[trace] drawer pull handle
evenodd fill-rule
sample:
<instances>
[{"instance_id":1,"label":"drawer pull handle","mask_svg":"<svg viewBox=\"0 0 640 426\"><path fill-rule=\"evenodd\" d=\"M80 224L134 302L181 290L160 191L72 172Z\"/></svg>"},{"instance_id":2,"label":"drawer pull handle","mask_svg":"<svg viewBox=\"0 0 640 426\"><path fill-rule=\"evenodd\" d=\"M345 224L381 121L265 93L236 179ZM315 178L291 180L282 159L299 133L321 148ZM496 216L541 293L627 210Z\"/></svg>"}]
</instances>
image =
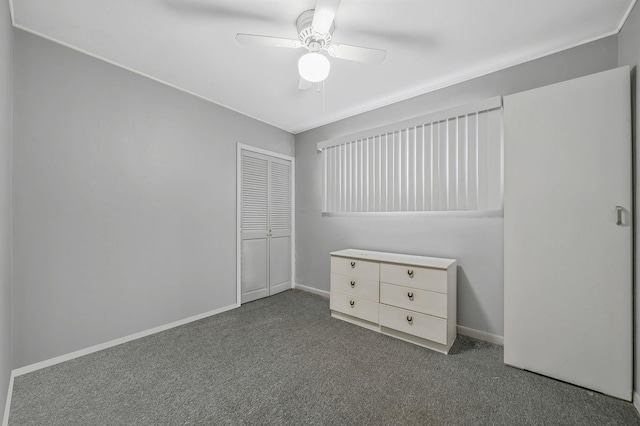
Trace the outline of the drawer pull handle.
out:
<instances>
[{"instance_id":1,"label":"drawer pull handle","mask_svg":"<svg viewBox=\"0 0 640 426\"><path fill-rule=\"evenodd\" d=\"M350 285L353 289L355 286L356 282L354 281L350 281Z\"/></svg>"},{"instance_id":2,"label":"drawer pull handle","mask_svg":"<svg viewBox=\"0 0 640 426\"><path fill-rule=\"evenodd\" d=\"M413 301L414 296L413 292L408 292L408 295L407 293L409 300Z\"/></svg>"},{"instance_id":3,"label":"drawer pull handle","mask_svg":"<svg viewBox=\"0 0 640 426\"><path fill-rule=\"evenodd\" d=\"M355 268L356 262L352 261L351 260L350 264L352 268Z\"/></svg>"},{"instance_id":4,"label":"drawer pull handle","mask_svg":"<svg viewBox=\"0 0 640 426\"><path fill-rule=\"evenodd\" d=\"M413 320L412 316L407 316L406 318L409 324L412 324Z\"/></svg>"},{"instance_id":5,"label":"drawer pull handle","mask_svg":"<svg viewBox=\"0 0 640 426\"><path fill-rule=\"evenodd\" d=\"M355 304L355 301L351 300L350 302L350 306L353 308Z\"/></svg>"},{"instance_id":6,"label":"drawer pull handle","mask_svg":"<svg viewBox=\"0 0 640 426\"><path fill-rule=\"evenodd\" d=\"M410 278L413 278L414 274L414 271L412 270L408 270L407 272Z\"/></svg>"}]
</instances>

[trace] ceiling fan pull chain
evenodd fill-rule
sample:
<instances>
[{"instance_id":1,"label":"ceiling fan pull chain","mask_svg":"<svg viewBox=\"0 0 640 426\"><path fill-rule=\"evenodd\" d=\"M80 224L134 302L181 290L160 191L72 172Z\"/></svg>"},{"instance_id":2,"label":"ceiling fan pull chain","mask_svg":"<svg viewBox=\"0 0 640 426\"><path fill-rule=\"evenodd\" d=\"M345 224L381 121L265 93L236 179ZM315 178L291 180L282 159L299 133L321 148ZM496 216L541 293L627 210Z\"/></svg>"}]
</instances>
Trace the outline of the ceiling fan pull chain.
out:
<instances>
[{"instance_id":1,"label":"ceiling fan pull chain","mask_svg":"<svg viewBox=\"0 0 640 426\"><path fill-rule=\"evenodd\" d=\"M325 80L323 80L322 83L322 99L323 113L325 113Z\"/></svg>"}]
</instances>

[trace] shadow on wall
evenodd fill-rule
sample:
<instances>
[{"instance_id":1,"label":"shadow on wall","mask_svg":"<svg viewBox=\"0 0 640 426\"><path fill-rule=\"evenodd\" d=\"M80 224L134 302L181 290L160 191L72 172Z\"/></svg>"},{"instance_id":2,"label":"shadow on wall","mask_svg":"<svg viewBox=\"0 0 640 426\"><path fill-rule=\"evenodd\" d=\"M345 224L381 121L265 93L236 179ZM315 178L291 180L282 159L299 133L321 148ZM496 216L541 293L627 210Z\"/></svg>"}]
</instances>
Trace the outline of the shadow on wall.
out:
<instances>
[{"instance_id":1,"label":"shadow on wall","mask_svg":"<svg viewBox=\"0 0 640 426\"><path fill-rule=\"evenodd\" d=\"M486 330L488 325L491 324L491 319L482 308L482 301L478 296L462 266L458 265L457 268L457 325L465 326L465 318L461 318L461 313L465 313L464 317L469 317L474 319L471 328L482 330Z\"/></svg>"}]
</instances>

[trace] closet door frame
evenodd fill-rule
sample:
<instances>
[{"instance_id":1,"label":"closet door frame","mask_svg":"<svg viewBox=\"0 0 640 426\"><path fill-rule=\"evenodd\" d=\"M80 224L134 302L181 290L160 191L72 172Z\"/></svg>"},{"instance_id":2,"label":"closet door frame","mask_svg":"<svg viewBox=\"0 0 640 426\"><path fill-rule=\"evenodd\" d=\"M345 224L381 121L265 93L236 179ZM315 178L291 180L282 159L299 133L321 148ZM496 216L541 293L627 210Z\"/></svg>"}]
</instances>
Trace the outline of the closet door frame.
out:
<instances>
[{"instance_id":1,"label":"closet door frame","mask_svg":"<svg viewBox=\"0 0 640 426\"><path fill-rule=\"evenodd\" d=\"M236 168L237 172L236 181L236 275L237 278L236 283L237 288L236 305L237 307L241 306L242 295L241 282L241 261L242 257L241 248L241 236L242 192L242 188L241 184L242 180L242 152L243 150L265 155L291 162L291 288L295 287L295 157L277 153L241 143L237 143L237 164Z\"/></svg>"}]
</instances>

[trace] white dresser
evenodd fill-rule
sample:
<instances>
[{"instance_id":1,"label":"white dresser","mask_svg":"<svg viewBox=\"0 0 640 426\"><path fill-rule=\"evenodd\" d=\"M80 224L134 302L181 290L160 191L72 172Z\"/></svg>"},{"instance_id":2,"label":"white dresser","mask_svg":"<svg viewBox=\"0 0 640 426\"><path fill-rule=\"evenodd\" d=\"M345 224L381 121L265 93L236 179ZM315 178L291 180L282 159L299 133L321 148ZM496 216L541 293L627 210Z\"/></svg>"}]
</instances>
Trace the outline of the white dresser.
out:
<instances>
[{"instance_id":1,"label":"white dresser","mask_svg":"<svg viewBox=\"0 0 640 426\"><path fill-rule=\"evenodd\" d=\"M447 354L456 337L456 260L351 249L331 253L331 283L330 302L331 316L336 318Z\"/></svg>"}]
</instances>

